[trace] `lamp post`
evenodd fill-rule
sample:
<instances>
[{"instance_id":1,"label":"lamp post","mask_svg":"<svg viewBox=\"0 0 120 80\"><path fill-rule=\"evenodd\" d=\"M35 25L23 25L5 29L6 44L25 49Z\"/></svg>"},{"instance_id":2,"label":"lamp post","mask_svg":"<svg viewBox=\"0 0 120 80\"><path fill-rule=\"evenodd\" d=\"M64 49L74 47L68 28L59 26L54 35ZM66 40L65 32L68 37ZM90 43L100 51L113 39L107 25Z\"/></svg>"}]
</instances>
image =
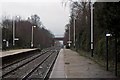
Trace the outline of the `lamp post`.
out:
<instances>
[{"instance_id":1,"label":"lamp post","mask_svg":"<svg viewBox=\"0 0 120 80\"><path fill-rule=\"evenodd\" d=\"M93 6L94 2L92 2L92 0L91 1L91 6L90 4L91 9L90 14L91 12L91 57L93 57L93 54L94 50L93 52L94 48L94 44L93 33L94 35L93 26L93 10L94 10Z\"/></svg>"},{"instance_id":2,"label":"lamp post","mask_svg":"<svg viewBox=\"0 0 120 80\"><path fill-rule=\"evenodd\" d=\"M15 40L19 40L15 38L15 17L11 18L13 19L13 46L15 46ZM15 16L18 18L19 18L19 16Z\"/></svg>"},{"instance_id":3,"label":"lamp post","mask_svg":"<svg viewBox=\"0 0 120 80\"><path fill-rule=\"evenodd\" d=\"M9 46L9 42L5 39L3 39L3 42L5 42L5 51Z\"/></svg>"},{"instance_id":4,"label":"lamp post","mask_svg":"<svg viewBox=\"0 0 120 80\"><path fill-rule=\"evenodd\" d=\"M33 46L33 36L34 38L33 33L33 28L37 27L36 26L32 26L32 30L31 41L31 49Z\"/></svg>"},{"instance_id":5,"label":"lamp post","mask_svg":"<svg viewBox=\"0 0 120 80\"><path fill-rule=\"evenodd\" d=\"M108 60L108 52L109 54L108 49L108 38L112 36L112 34L107 33L106 36L106 70L108 71L109 70L109 66L107 65L109 65ZM115 35L115 76L117 76L117 55L118 57L117 52L117 33L115 33L114 37Z\"/></svg>"},{"instance_id":6,"label":"lamp post","mask_svg":"<svg viewBox=\"0 0 120 80\"><path fill-rule=\"evenodd\" d=\"M13 47L15 44L15 40L14 42L15 36L15 19L13 17Z\"/></svg>"},{"instance_id":7,"label":"lamp post","mask_svg":"<svg viewBox=\"0 0 120 80\"><path fill-rule=\"evenodd\" d=\"M70 33L70 25L69 28L69 42L70 40L70 36L71 38Z\"/></svg>"},{"instance_id":8,"label":"lamp post","mask_svg":"<svg viewBox=\"0 0 120 80\"><path fill-rule=\"evenodd\" d=\"M117 38L118 36L117 35L119 34L115 33L115 74L117 77L117 62L118 64L117 60L118 62L117 58L118 60L117 49L117 42L118 42Z\"/></svg>"},{"instance_id":9,"label":"lamp post","mask_svg":"<svg viewBox=\"0 0 120 80\"><path fill-rule=\"evenodd\" d=\"M106 69L108 72L108 66L109 68L108 63L108 37L112 36L112 35L107 33L106 36Z\"/></svg>"},{"instance_id":10,"label":"lamp post","mask_svg":"<svg viewBox=\"0 0 120 80\"><path fill-rule=\"evenodd\" d=\"M71 43L70 36L71 38L70 33L70 24L69 26L69 38L68 45L70 48L71 45Z\"/></svg>"},{"instance_id":11,"label":"lamp post","mask_svg":"<svg viewBox=\"0 0 120 80\"><path fill-rule=\"evenodd\" d=\"M76 36L75 32L76 34L75 29L76 29L75 26L75 22L76 18L74 16L74 45L73 43L75 49L76 44L75 46L75 34Z\"/></svg>"},{"instance_id":12,"label":"lamp post","mask_svg":"<svg viewBox=\"0 0 120 80\"><path fill-rule=\"evenodd\" d=\"M5 48L6 50L8 46L9 48L9 45L7 33L8 33L7 30L7 26L4 26L4 35L5 33L4 37L3 42L5 42Z\"/></svg>"}]
</instances>

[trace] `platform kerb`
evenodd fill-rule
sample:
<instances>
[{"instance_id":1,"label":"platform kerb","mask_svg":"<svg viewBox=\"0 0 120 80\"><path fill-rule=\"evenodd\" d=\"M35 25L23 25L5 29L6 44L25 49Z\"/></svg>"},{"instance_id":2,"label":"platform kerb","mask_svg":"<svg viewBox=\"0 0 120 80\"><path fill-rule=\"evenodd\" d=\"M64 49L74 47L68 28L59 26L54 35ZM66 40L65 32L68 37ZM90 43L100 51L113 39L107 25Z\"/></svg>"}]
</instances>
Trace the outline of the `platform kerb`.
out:
<instances>
[{"instance_id":1,"label":"platform kerb","mask_svg":"<svg viewBox=\"0 0 120 80\"><path fill-rule=\"evenodd\" d=\"M64 65L64 58L63 49L61 49L58 56L53 68L52 72L51 73L50 78L66 78L65 70Z\"/></svg>"},{"instance_id":2,"label":"platform kerb","mask_svg":"<svg viewBox=\"0 0 120 80\"><path fill-rule=\"evenodd\" d=\"M36 48L34 49L19 49L15 50L3 51L0 53L0 58L8 56L17 54L30 51L36 50Z\"/></svg>"}]
</instances>

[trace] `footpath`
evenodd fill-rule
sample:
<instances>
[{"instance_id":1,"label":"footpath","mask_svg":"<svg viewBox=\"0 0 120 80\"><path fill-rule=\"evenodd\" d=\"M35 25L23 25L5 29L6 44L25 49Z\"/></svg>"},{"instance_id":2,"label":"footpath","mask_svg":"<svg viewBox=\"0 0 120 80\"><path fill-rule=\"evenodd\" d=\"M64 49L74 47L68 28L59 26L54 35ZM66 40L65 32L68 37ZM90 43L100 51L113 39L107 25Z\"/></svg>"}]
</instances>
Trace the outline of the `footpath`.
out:
<instances>
[{"instance_id":1,"label":"footpath","mask_svg":"<svg viewBox=\"0 0 120 80\"><path fill-rule=\"evenodd\" d=\"M56 62L53 68L53 70L50 76L50 78L116 78L113 73L110 72L105 70L105 69L99 66L98 64L91 60L85 57L81 56L76 52L69 49L61 49L61 50L58 57Z\"/></svg>"}]
</instances>

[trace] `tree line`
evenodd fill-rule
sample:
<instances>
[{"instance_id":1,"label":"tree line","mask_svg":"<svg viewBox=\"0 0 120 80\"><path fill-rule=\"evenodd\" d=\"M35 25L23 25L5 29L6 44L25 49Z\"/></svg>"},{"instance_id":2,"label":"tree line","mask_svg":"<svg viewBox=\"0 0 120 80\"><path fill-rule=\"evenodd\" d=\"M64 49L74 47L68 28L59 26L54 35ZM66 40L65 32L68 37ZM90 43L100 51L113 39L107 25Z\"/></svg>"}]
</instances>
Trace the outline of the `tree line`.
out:
<instances>
[{"instance_id":1,"label":"tree line","mask_svg":"<svg viewBox=\"0 0 120 80\"><path fill-rule=\"evenodd\" d=\"M95 2L93 6L94 8L93 13L93 17L94 37L94 55L100 63L100 61L103 61L103 64L101 65L105 66L106 54L106 34L108 33L112 35L113 36L108 37L108 47L109 55L108 53L109 61L109 66L111 70L114 70L114 67L115 61L117 57L118 66L118 68L119 69L120 69L119 63L120 59L119 60L120 56L120 2ZM69 41L69 26L70 28L70 39L72 42L71 46L72 46L73 49L73 40L74 34L73 36L74 30L74 19L75 19L76 37L75 36L76 42L75 40L76 45L75 47L77 51L83 50L89 53L87 54L90 55L91 55L91 36L91 18L90 14L91 16L90 10L91 12L91 3L89 2L82 2L70 0L70 11L71 9L70 15L70 19L68 24L66 24L65 36L64 43L66 46L68 39ZM115 59L114 55L115 57L116 54L117 51L117 56ZM118 73L119 73L119 71L118 69Z\"/></svg>"},{"instance_id":2,"label":"tree line","mask_svg":"<svg viewBox=\"0 0 120 80\"><path fill-rule=\"evenodd\" d=\"M7 49L20 48L31 48L32 32L32 27L35 26L37 27L33 28L33 42L34 46L32 47L37 47L44 48L49 47L53 45L54 45L54 35L47 29L45 27L42 23L42 21L40 21L40 17L36 14L33 15L26 20L16 17L13 19L11 19L4 17L2 21L2 40L3 38L2 43L2 48L3 50ZM15 38L17 38L20 40L15 40L15 46L13 46L13 24L15 27Z\"/></svg>"}]
</instances>

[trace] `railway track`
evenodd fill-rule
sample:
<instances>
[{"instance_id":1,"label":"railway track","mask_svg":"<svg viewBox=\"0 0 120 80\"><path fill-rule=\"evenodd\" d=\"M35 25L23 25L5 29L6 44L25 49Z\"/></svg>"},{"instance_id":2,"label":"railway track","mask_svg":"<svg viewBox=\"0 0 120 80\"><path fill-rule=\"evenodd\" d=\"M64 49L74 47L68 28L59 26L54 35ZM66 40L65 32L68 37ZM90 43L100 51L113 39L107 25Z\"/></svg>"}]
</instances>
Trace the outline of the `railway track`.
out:
<instances>
[{"instance_id":1,"label":"railway track","mask_svg":"<svg viewBox=\"0 0 120 80\"><path fill-rule=\"evenodd\" d=\"M29 76L26 76L28 77L24 79L29 79L33 78L34 79L38 79L47 80L49 77L50 73L52 70L54 64L56 60L57 56L59 52L53 52L55 53L51 54L51 56L50 56L45 60L43 60L45 61L40 64L39 65L36 70L35 70L32 72L33 74Z\"/></svg>"},{"instance_id":2,"label":"railway track","mask_svg":"<svg viewBox=\"0 0 120 80\"><path fill-rule=\"evenodd\" d=\"M40 53L40 52L41 51L35 51L37 52L32 52L31 54L24 57L23 55L22 58L20 58L11 62L10 60L8 63L7 63L3 61L2 66L0 66L0 69L3 69L12 65L20 62L27 59ZM41 52L41 53L44 53L48 51L48 49L43 49ZM29 53L28 51L27 53Z\"/></svg>"},{"instance_id":3,"label":"railway track","mask_svg":"<svg viewBox=\"0 0 120 80\"><path fill-rule=\"evenodd\" d=\"M11 79L24 80L32 78L39 78L46 79L44 78L48 77L48 75L52 67L53 63L54 63L59 52L60 48L52 49L51 48L46 50L45 50L41 52L41 53L27 59L22 60L14 64L12 64L8 66L2 68L2 73L3 71L2 78L3 79Z\"/></svg>"},{"instance_id":4,"label":"railway track","mask_svg":"<svg viewBox=\"0 0 120 80\"><path fill-rule=\"evenodd\" d=\"M8 63L6 64L2 64L1 70L2 69L4 69L10 66L18 63L31 57L37 54L38 53L34 54L28 56L21 59L21 58L13 62Z\"/></svg>"}]
</instances>

